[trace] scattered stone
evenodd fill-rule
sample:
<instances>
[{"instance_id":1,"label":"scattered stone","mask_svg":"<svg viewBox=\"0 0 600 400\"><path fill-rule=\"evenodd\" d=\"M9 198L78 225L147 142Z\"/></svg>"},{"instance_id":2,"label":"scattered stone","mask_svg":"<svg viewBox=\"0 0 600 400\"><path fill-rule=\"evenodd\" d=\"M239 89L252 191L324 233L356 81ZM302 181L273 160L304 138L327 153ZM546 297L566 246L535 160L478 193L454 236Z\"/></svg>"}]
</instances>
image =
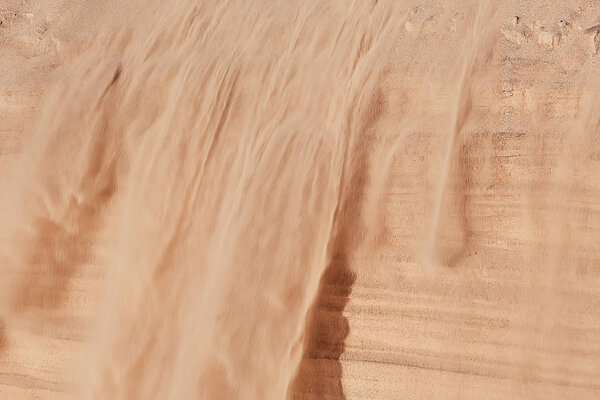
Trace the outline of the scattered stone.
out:
<instances>
[{"instance_id":1,"label":"scattered stone","mask_svg":"<svg viewBox=\"0 0 600 400\"><path fill-rule=\"evenodd\" d=\"M502 28L501 31L505 38L511 43L521 45L524 41L525 43L526 39L525 36L521 33L514 29L508 29Z\"/></svg>"},{"instance_id":2,"label":"scattered stone","mask_svg":"<svg viewBox=\"0 0 600 400\"><path fill-rule=\"evenodd\" d=\"M427 33L433 30L436 21L435 20L435 16L431 15L423 21L421 29L422 34L423 33Z\"/></svg>"},{"instance_id":3,"label":"scattered stone","mask_svg":"<svg viewBox=\"0 0 600 400\"><path fill-rule=\"evenodd\" d=\"M537 43L542 46L550 50L556 48L560 43L562 35L557 32L553 32L549 31L537 21L536 21L528 27L534 34L537 38Z\"/></svg>"},{"instance_id":4,"label":"scattered stone","mask_svg":"<svg viewBox=\"0 0 600 400\"><path fill-rule=\"evenodd\" d=\"M543 30L542 30L538 32L538 38L537 43L549 49L553 49L556 45L555 35L554 35L550 32Z\"/></svg>"},{"instance_id":5,"label":"scattered stone","mask_svg":"<svg viewBox=\"0 0 600 400\"><path fill-rule=\"evenodd\" d=\"M504 25L504 26L501 30L501 32L506 39L510 42L514 44L520 45L527 41L527 37L523 31L523 29L517 28L520 22L520 16L514 16L509 19Z\"/></svg>"}]
</instances>

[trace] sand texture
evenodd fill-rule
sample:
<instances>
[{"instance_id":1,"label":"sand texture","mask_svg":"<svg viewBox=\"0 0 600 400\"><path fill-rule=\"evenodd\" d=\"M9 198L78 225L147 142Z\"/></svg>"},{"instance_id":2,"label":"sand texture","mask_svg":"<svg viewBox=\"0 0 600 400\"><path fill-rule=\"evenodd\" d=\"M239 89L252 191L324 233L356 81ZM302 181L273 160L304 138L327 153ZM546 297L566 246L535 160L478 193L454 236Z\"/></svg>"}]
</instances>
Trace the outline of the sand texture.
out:
<instances>
[{"instance_id":1,"label":"sand texture","mask_svg":"<svg viewBox=\"0 0 600 400\"><path fill-rule=\"evenodd\" d=\"M599 1L308 1L231 0L133 1L0 0L0 400L159 400L216 399L276 400L459 399L600 399L600 12Z\"/></svg>"}]
</instances>

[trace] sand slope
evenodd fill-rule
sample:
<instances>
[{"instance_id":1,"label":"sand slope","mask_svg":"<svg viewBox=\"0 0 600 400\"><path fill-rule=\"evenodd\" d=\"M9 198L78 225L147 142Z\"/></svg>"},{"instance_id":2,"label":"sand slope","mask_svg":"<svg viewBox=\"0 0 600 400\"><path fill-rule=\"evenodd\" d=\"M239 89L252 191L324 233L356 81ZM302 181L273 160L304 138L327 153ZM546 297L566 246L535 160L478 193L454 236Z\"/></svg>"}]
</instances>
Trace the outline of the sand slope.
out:
<instances>
[{"instance_id":1,"label":"sand slope","mask_svg":"<svg viewBox=\"0 0 600 400\"><path fill-rule=\"evenodd\" d=\"M8 1L0 12L0 148L1 199L13 201L24 182L47 196L43 207L27 200L19 210L4 202L2 228L2 319L0 323L0 399L124 398L282 398L303 352L303 357L287 396L299 399L487 398L492 399L596 399L600 394L600 283L600 148L597 99L600 35L595 27L600 8L594 1L552 5L539 1L506 3L416 2L342 5L335 1L306 18L293 19L312 6L279 5L244 9L239 1L220 8L211 2L198 2L200 13L166 4L46 2ZM234 160L253 160L252 144L235 141L246 126L274 126L279 114L287 132L258 128L268 156L279 157L279 176L258 161L253 167L263 179L235 180L221 171L245 171ZM225 114L224 143L214 151L198 142L199 153L184 149L194 141L173 133L216 127L229 98L238 114ZM238 212L228 225L216 218L223 209L207 195L190 203L187 182L193 182L204 150L214 158L199 193L212 193ZM179 41L150 42L182 25L183 15L216 35L181 39L186 52L178 51ZM153 260L170 253L164 264L195 271L193 265L220 266L211 276L219 289L203 287L206 275L155 272ZM147 128L165 141L159 146L153 142L120 142L121 132L142 133ZM48 203L66 211L62 225L38 224ZM73 184L91 200L82 207L62 194ZM172 72L180 64L204 78L204 91L193 91L195 75ZM278 152L291 132L308 132L284 154ZM144 39L118 40L131 28L155 32ZM162 106L199 119L175 117L161 125ZM246 95L274 90L277 101L263 103ZM277 57L295 37L299 48L289 59ZM282 68L303 67L289 75L273 73L269 60ZM238 65L240 77L234 86L224 65ZM80 131L109 141L75 141ZM131 162L121 168L112 151L129 155ZM231 259L202 258L217 247ZM100 113L78 105L83 100L98 101ZM386 52L370 59L368 49L380 45ZM94 41L98 31L107 33L106 47ZM140 272L120 273L131 265L149 266ZM362 71L348 56L366 57ZM106 296L106 279L121 283ZM228 44L243 56L226 59ZM343 160L340 143L346 143L352 157ZM173 230L175 252L162 230ZM333 39L332 31L344 37L348 50ZM206 115L194 98L213 106ZM337 49L329 59L321 52L330 45ZM106 321L107 330L98 335L97 321ZM147 286L133 283L141 276L149 276ZM145 216L165 214L160 224ZM122 299L131 299L131 309L120 307ZM191 223L180 231L181 214ZM262 66L271 80L259 81ZM349 93L358 99L342 107ZM68 121L83 120L81 131ZM237 193L243 182L248 198ZM243 25L251 15L255 24Z\"/></svg>"}]
</instances>

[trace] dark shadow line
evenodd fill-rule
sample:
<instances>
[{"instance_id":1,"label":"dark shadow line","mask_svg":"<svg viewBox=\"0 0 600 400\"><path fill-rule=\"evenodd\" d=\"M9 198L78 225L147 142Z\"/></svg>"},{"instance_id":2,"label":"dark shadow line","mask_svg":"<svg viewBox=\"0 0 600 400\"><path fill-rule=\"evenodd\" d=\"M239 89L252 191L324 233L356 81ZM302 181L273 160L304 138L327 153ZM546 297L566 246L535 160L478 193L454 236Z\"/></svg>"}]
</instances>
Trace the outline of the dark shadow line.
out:
<instances>
[{"instance_id":1,"label":"dark shadow line","mask_svg":"<svg viewBox=\"0 0 600 400\"><path fill-rule=\"evenodd\" d=\"M360 133L350 148L347 165L349 179L343 185L339 211L334 225L334 235L329 252L332 258L321 279L319 294L309 318L307 343L305 353L299 368L297 376L291 387L292 400L317 400L346 399L342 382L342 366L339 360L345 349L345 341L350 331L350 324L343 312L349 300L356 275L352 269L349 257L352 253L364 240L366 231L362 217L364 196L369 184L371 137L374 125L382 114L384 106L384 98L381 91L377 91L372 98L369 107L358 116L362 122Z\"/></svg>"}]
</instances>

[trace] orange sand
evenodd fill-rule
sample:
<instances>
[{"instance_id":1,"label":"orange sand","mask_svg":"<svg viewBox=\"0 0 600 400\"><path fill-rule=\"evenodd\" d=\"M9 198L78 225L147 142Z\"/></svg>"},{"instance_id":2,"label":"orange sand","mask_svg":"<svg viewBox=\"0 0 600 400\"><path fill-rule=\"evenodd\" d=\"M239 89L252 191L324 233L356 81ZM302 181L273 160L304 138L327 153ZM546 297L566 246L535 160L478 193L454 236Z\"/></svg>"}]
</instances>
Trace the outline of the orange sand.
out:
<instances>
[{"instance_id":1,"label":"orange sand","mask_svg":"<svg viewBox=\"0 0 600 400\"><path fill-rule=\"evenodd\" d=\"M600 284L600 104L597 100L600 3L588 0L574 3L457 1L272 1L92 2L56 0L7 1L0 13L0 148L0 399L447 399L594 399L600 395Z\"/></svg>"}]
</instances>

